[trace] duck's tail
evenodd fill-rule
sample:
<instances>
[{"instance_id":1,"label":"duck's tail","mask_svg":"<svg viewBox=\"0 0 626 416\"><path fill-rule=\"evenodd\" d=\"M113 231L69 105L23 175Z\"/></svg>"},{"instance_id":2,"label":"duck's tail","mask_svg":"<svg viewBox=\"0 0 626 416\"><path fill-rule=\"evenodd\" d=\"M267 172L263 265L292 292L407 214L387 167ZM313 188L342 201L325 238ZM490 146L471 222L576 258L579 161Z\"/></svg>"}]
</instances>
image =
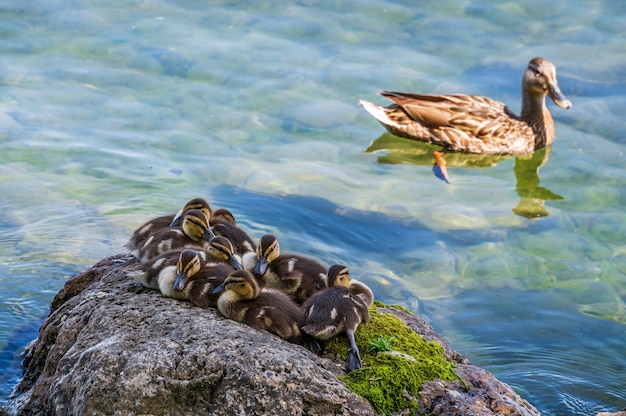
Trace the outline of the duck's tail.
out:
<instances>
[{"instance_id":1,"label":"duck's tail","mask_svg":"<svg viewBox=\"0 0 626 416\"><path fill-rule=\"evenodd\" d=\"M389 107L382 107L360 99L359 104L378 121L391 133L397 136L419 141L430 142L428 129L408 117L399 105L393 105Z\"/></svg>"},{"instance_id":2,"label":"duck's tail","mask_svg":"<svg viewBox=\"0 0 626 416\"><path fill-rule=\"evenodd\" d=\"M390 125L395 125L395 122L389 118L383 107L374 104L363 100L359 100L359 104L369 113L381 123L385 126Z\"/></svg>"}]
</instances>

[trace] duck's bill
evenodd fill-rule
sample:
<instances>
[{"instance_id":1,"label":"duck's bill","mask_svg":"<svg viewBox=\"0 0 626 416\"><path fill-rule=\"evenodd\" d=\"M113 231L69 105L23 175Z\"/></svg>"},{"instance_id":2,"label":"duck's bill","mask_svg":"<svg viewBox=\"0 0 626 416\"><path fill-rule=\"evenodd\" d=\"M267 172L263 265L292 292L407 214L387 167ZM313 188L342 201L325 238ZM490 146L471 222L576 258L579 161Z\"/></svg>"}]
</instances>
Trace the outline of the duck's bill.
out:
<instances>
[{"instance_id":1,"label":"duck's bill","mask_svg":"<svg viewBox=\"0 0 626 416\"><path fill-rule=\"evenodd\" d=\"M568 109L572 107L572 103L563 95L557 85L551 85L546 93L554 103L558 106L562 108Z\"/></svg>"},{"instance_id":2,"label":"duck's bill","mask_svg":"<svg viewBox=\"0 0 626 416\"><path fill-rule=\"evenodd\" d=\"M172 221L170 224L170 227L176 227L181 225L182 224L183 214L182 210L181 210L177 212Z\"/></svg>"},{"instance_id":3,"label":"duck's bill","mask_svg":"<svg viewBox=\"0 0 626 416\"><path fill-rule=\"evenodd\" d=\"M210 227L208 227L204 233L202 237L208 241L210 241L213 237L214 239L215 235L213 231L212 231Z\"/></svg>"},{"instance_id":4,"label":"duck's bill","mask_svg":"<svg viewBox=\"0 0 626 416\"><path fill-rule=\"evenodd\" d=\"M218 293L224 290L225 286L225 283L222 283L216 287L212 292L214 294Z\"/></svg>"},{"instance_id":5,"label":"duck's bill","mask_svg":"<svg viewBox=\"0 0 626 416\"><path fill-rule=\"evenodd\" d=\"M230 256L230 263L234 269L238 270L243 269L243 267L241 263L237 257L233 255L234 256Z\"/></svg>"},{"instance_id":6,"label":"duck's bill","mask_svg":"<svg viewBox=\"0 0 626 416\"><path fill-rule=\"evenodd\" d=\"M265 256L259 256L253 272L254 272L254 274L258 276L262 276L265 272L267 268L268 264L267 260Z\"/></svg>"},{"instance_id":7,"label":"duck's bill","mask_svg":"<svg viewBox=\"0 0 626 416\"><path fill-rule=\"evenodd\" d=\"M184 288L186 284L186 274L182 272L178 272L175 280L173 284L173 288L178 291L182 291Z\"/></svg>"}]
</instances>

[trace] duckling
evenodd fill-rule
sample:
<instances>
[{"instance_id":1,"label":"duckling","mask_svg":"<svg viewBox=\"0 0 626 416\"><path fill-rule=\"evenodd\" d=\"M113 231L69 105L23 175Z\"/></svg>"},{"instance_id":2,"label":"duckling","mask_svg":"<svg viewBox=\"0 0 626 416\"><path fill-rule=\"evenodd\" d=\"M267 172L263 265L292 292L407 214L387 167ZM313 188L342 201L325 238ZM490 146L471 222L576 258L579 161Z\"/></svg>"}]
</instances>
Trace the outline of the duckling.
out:
<instances>
[{"instance_id":1,"label":"duckling","mask_svg":"<svg viewBox=\"0 0 626 416\"><path fill-rule=\"evenodd\" d=\"M345 332L350 342L348 353L347 367L350 371L363 367L359 351L355 341L354 334L361 321L368 322L370 318L369 309L373 301L373 292L364 284L351 279L348 267L336 264L331 266L328 271L328 288L315 294L303 303L302 307L305 317L305 323L301 330L305 333L320 340L326 340Z\"/></svg>"},{"instance_id":2,"label":"duckling","mask_svg":"<svg viewBox=\"0 0 626 416\"><path fill-rule=\"evenodd\" d=\"M127 276L135 278L145 286L154 289L159 289L159 279L162 273L169 274L175 273L175 266L179 262L179 258L183 249L177 249L168 251L157 256L132 268L127 270ZM214 263L220 262L232 266L229 270L242 269L241 261L232 253L232 246L228 240L223 237L215 237L210 240L206 250L198 250L197 254L201 264Z\"/></svg>"},{"instance_id":3,"label":"duckling","mask_svg":"<svg viewBox=\"0 0 626 416\"><path fill-rule=\"evenodd\" d=\"M214 236L209 242L207 250L208 253L215 261L227 263L234 269L242 269L243 267L241 261L235 253L232 243L226 238L222 236Z\"/></svg>"},{"instance_id":4,"label":"duckling","mask_svg":"<svg viewBox=\"0 0 626 416\"><path fill-rule=\"evenodd\" d=\"M182 223L183 217L186 212L192 209L197 209L203 212L210 221L213 215L213 211L208 202L201 198L194 198L186 203L186 205L173 216L171 221L168 227L179 227Z\"/></svg>"},{"instance_id":5,"label":"duckling","mask_svg":"<svg viewBox=\"0 0 626 416\"><path fill-rule=\"evenodd\" d=\"M288 253L281 254L278 241L274 235L266 234L261 239L257 251L257 260L253 270L255 275L263 286L277 289L294 296L300 301L304 301L317 292L327 287L326 278L327 268L315 260L299 255Z\"/></svg>"},{"instance_id":6,"label":"duckling","mask_svg":"<svg viewBox=\"0 0 626 416\"><path fill-rule=\"evenodd\" d=\"M135 269L128 271L127 275L136 279L145 286L152 289L160 290L163 295L181 300L189 300L188 292L175 289L178 276L182 270L191 268L190 264L201 263L207 261L206 254L203 250L187 249L169 251L149 261L144 263Z\"/></svg>"},{"instance_id":7,"label":"duckling","mask_svg":"<svg viewBox=\"0 0 626 416\"><path fill-rule=\"evenodd\" d=\"M234 216L231 211L225 208L219 208L214 211L213 212L211 218L226 221L234 225L236 225L236 220Z\"/></svg>"},{"instance_id":8,"label":"duckling","mask_svg":"<svg viewBox=\"0 0 626 416\"><path fill-rule=\"evenodd\" d=\"M231 242L234 248L234 253L242 257L249 253L256 253L256 245L250 236L233 222L229 218L235 219L227 209L220 209L219 217L215 217L211 219L210 224L212 232L216 235L225 237Z\"/></svg>"},{"instance_id":9,"label":"duckling","mask_svg":"<svg viewBox=\"0 0 626 416\"><path fill-rule=\"evenodd\" d=\"M130 269L126 270L126 275L135 279L148 288L159 290L159 279L165 279L167 275L173 284L176 276L176 266L179 260L180 255L183 249L171 250L164 253L138 265ZM206 251L198 251L202 261L207 261L206 255Z\"/></svg>"},{"instance_id":10,"label":"duckling","mask_svg":"<svg viewBox=\"0 0 626 416\"><path fill-rule=\"evenodd\" d=\"M142 261L146 261L170 250L188 247L194 247L202 249L206 248L210 239L215 236L212 232L209 226L209 221L205 213L199 210L192 209L183 214L183 219L180 227L163 229L148 237L144 243L131 253Z\"/></svg>"},{"instance_id":11,"label":"duckling","mask_svg":"<svg viewBox=\"0 0 626 416\"><path fill-rule=\"evenodd\" d=\"M266 288L261 289L254 276L248 270L237 270L229 274L221 285L214 289L214 293L222 292L217 302L217 309L226 317L245 324L258 330L266 330L277 335L286 340L297 343L302 343L302 335L299 328L303 323L303 315L300 309L289 296L278 290Z\"/></svg>"},{"instance_id":12,"label":"duckling","mask_svg":"<svg viewBox=\"0 0 626 416\"><path fill-rule=\"evenodd\" d=\"M216 288L223 283L227 276L236 269L227 264L222 262L204 262L200 251L193 249L185 249L181 251L179 260L176 267L176 279L170 284L171 280L169 278L166 284L160 288L163 295L174 297L179 296L190 301L195 305L203 308L216 307L219 294L213 293Z\"/></svg>"},{"instance_id":13,"label":"duckling","mask_svg":"<svg viewBox=\"0 0 626 416\"><path fill-rule=\"evenodd\" d=\"M131 236L130 240L127 242L126 246L131 252L144 244L146 240L151 235L162 229L166 229L172 226L180 225L182 221L182 215L191 209L198 209L204 212L207 217L211 218L212 211L208 202L201 198L195 198L188 201L178 213L156 217L150 220L135 230ZM178 224L172 225L177 219L178 217L180 220Z\"/></svg>"}]
</instances>

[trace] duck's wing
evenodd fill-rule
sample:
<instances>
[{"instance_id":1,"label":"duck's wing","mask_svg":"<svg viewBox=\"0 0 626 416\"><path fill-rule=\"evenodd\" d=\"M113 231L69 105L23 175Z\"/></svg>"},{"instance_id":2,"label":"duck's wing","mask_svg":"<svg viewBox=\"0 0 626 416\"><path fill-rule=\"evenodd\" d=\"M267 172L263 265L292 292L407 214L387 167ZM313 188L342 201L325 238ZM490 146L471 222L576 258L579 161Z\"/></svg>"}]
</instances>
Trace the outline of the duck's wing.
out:
<instances>
[{"instance_id":1,"label":"duck's wing","mask_svg":"<svg viewBox=\"0 0 626 416\"><path fill-rule=\"evenodd\" d=\"M450 150L477 153L498 153L500 148L504 145L510 147L518 130L525 128L518 118L504 103L481 96L456 94L448 95L427 95L382 91L380 94L390 99L410 119L428 130L430 142L442 145ZM514 153L519 150L512 149Z\"/></svg>"},{"instance_id":2,"label":"duck's wing","mask_svg":"<svg viewBox=\"0 0 626 416\"><path fill-rule=\"evenodd\" d=\"M382 91L381 94L397 104L415 121L428 128L448 128L459 129L478 137L493 133L503 117L510 117L509 111L503 103L481 96L456 94L452 95L424 95Z\"/></svg>"}]
</instances>

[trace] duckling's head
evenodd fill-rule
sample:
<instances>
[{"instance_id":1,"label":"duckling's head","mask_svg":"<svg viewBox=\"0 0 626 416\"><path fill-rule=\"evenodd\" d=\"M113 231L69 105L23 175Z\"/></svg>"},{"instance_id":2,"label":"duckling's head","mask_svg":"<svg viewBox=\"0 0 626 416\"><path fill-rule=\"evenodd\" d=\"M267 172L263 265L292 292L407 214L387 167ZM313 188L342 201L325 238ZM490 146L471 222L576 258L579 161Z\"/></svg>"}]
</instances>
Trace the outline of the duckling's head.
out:
<instances>
[{"instance_id":1,"label":"duckling's head","mask_svg":"<svg viewBox=\"0 0 626 416\"><path fill-rule=\"evenodd\" d=\"M204 239L208 241L215 236L209 225L209 219L202 210L192 209L183 214L182 227L184 233L190 238L195 241L200 241Z\"/></svg>"},{"instance_id":2,"label":"duckling's head","mask_svg":"<svg viewBox=\"0 0 626 416\"><path fill-rule=\"evenodd\" d=\"M276 259L280 254L279 244L277 238L273 235L267 234L261 237L257 250L257 262L254 269L254 275L262 276L265 272L269 263Z\"/></svg>"},{"instance_id":3,"label":"duckling's head","mask_svg":"<svg viewBox=\"0 0 626 416\"><path fill-rule=\"evenodd\" d=\"M211 219L213 219L222 220L230 223L234 225L236 225L236 221L234 216L231 211L225 208L220 208L212 212L212 215Z\"/></svg>"},{"instance_id":4,"label":"duckling's head","mask_svg":"<svg viewBox=\"0 0 626 416\"><path fill-rule=\"evenodd\" d=\"M328 287L343 287L350 288L351 284L351 277L349 273L349 267L342 265L336 264L331 266L328 270L327 277L327 281Z\"/></svg>"},{"instance_id":5,"label":"duckling's head","mask_svg":"<svg viewBox=\"0 0 626 416\"><path fill-rule=\"evenodd\" d=\"M248 271L243 269L241 270L236 270L229 274L221 285L217 286L213 291L213 293L218 293L222 291L235 293L240 299L250 300L256 298L261 290L254 276Z\"/></svg>"},{"instance_id":6,"label":"duckling's head","mask_svg":"<svg viewBox=\"0 0 626 416\"><path fill-rule=\"evenodd\" d=\"M182 291L185 287L189 278L196 274L201 269L202 263L198 251L193 249L183 249L180 254L176 267L177 274L173 286L173 288L178 291Z\"/></svg>"},{"instance_id":7,"label":"duckling's head","mask_svg":"<svg viewBox=\"0 0 626 416\"><path fill-rule=\"evenodd\" d=\"M226 238L222 236L216 236L211 239L208 246L207 251L215 260L223 262L227 262L232 265L234 269L242 269L243 267L241 263L238 258L234 254L234 249L230 241Z\"/></svg>"},{"instance_id":8,"label":"duckling's head","mask_svg":"<svg viewBox=\"0 0 626 416\"><path fill-rule=\"evenodd\" d=\"M188 201L183 207L174 217L170 225L172 227L180 226L183 220L184 214L190 210L195 209L202 211L206 216L209 221L212 217L213 212L208 202L202 198L195 198Z\"/></svg>"},{"instance_id":9,"label":"duckling's head","mask_svg":"<svg viewBox=\"0 0 626 416\"><path fill-rule=\"evenodd\" d=\"M523 91L527 91L534 100L539 100L543 101L544 93L558 106L562 108L568 109L572 107L572 103L562 94L558 86L555 67L551 62L546 59L538 57L531 60L524 74L522 82L522 87Z\"/></svg>"}]
</instances>

